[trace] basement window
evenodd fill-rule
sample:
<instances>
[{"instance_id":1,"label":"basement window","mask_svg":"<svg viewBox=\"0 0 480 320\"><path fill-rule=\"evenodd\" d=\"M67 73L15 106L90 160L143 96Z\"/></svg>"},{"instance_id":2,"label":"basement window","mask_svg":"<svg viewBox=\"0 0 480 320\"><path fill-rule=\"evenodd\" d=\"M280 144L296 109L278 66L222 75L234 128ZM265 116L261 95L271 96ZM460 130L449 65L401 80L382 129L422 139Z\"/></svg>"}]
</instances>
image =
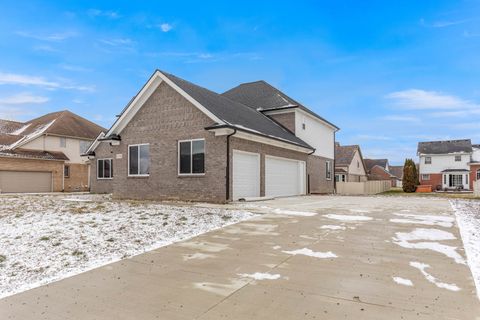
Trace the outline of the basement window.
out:
<instances>
[{"instance_id":1,"label":"basement window","mask_svg":"<svg viewBox=\"0 0 480 320\"><path fill-rule=\"evenodd\" d=\"M97 178L100 179L110 179L113 177L112 164L112 159L98 159L97 162Z\"/></svg>"},{"instance_id":2,"label":"basement window","mask_svg":"<svg viewBox=\"0 0 480 320\"><path fill-rule=\"evenodd\" d=\"M137 144L135 145L129 145L128 150L129 155L128 159L129 165L129 169L128 176L149 176L149 144Z\"/></svg>"},{"instance_id":3,"label":"basement window","mask_svg":"<svg viewBox=\"0 0 480 320\"><path fill-rule=\"evenodd\" d=\"M184 140L178 142L178 175L203 175L205 172L205 139L196 139L194 140Z\"/></svg>"}]
</instances>

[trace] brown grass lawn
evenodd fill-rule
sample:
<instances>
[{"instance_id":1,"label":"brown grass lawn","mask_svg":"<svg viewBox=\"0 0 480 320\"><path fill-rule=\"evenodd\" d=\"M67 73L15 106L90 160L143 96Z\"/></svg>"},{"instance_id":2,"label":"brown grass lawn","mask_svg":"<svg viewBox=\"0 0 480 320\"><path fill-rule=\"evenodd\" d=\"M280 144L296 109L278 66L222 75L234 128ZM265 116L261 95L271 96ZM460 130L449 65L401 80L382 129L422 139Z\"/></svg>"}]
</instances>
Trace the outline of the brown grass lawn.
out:
<instances>
[{"instance_id":1,"label":"brown grass lawn","mask_svg":"<svg viewBox=\"0 0 480 320\"><path fill-rule=\"evenodd\" d=\"M401 188L392 188L391 190L381 193L378 195L393 196L401 196L428 197L436 197L454 199L471 199L480 200L480 197L476 197L471 193L444 193L440 192L440 193L435 192L427 193L408 193L404 192Z\"/></svg>"}]
</instances>

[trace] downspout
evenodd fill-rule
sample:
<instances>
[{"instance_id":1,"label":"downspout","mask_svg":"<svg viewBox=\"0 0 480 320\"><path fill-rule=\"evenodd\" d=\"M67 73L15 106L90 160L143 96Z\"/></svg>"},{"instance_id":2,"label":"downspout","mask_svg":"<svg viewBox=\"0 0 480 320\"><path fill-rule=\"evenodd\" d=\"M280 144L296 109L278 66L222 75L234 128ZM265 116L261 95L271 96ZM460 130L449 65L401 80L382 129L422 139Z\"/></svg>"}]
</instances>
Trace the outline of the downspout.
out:
<instances>
[{"instance_id":1,"label":"downspout","mask_svg":"<svg viewBox=\"0 0 480 320\"><path fill-rule=\"evenodd\" d=\"M310 194L310 174L307 173L307 189L307 194ZM317 149L313 149L312 152L308 153L307 156L309 156L313 154L316 150ZM306 172L307 172L307 168L306 167Z\"/></svg>"},{"instance_id":2,"label":"downspout","mask_svg":"<svg viewBox=\"0 0 480 320\"><path fill-rule=\"evenodd\" d=\"M333 166L333 178L332 176L334 189L333 191L335 195L337 193L336 190L337 190L336 187L335 169L336 165L335 166L336 160L335 153L336 143L336 130L334 133L334 149Z\"/></svg>"},{"instance_id":3,"label":"downspout","mask_svg":"<svg viewBox=\"0 0 480 320\"><path fill-rule=\"evenodd\" d=\"M234 131L226 137L227 152L226 154L227 158L226 165L226 201L230 200L230 137L236 134L237 133L237 129L235 128L233 128Z\"/></svg>"}]
</instances>

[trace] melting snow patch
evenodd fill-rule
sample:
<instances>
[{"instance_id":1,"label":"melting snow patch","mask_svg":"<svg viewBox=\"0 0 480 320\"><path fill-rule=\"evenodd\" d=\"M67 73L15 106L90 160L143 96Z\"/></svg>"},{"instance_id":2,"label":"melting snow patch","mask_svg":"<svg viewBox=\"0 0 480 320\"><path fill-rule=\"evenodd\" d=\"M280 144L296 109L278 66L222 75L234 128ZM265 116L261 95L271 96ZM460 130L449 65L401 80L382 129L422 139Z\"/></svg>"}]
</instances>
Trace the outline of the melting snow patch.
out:
<instances>
[{"instance_id":1,"label":"melting snow patch","mask_svg":"<svg viewBox=\"0 0 480 320\"><path fill-rule=\"evenodd\" d=\"M205 259L214 257L214 255L197 252L198 253L190 254L185 254L183 255L183 259L184 261L193 260L203 260Z\"/></svg>"},{"instance_id":2,"label":"melting snow patch","mask_svg":"<svg viewBox=\"0 0 480 320\"><path fill-rule=\"evenodd\" d=\"M350 212L359 213L366 213L370 212L369 210L359 209L349 209Z\"/></svg>"},{"instance_id":3,"label":"melting snow patch","mask_svg":"<svg viewBox=\"0 0 480 320\"><path fill-rule=\"evenodd\" d=\"M401 247L413 249L427 249L441 253L455 260L456 263L465 264L464 258L456 251L457 247L441 244L437 242L412 242L410 241L426 240L435 241L456 239L454 235L443 230L418 228L409 233L404 233L400 232L396 233L396 237L392 238L393 242Z\"/></svg>"},{"instance_id":4,"label":"melting snow patch","mask_svg":"<svg viewBox=\"0 0 480 320\"><path fill-rule=\"evenodd\" d=\"M399 277L392 277L394 281L398 284L404 285L407 286L413 286L413 284L411 280Z\"/></svg>"},{"instance_id":5,"label":"melting snow patch","mask_svg":"<svg viewBox=\"0 0 480 320\"><path fill-rule=\"evenodd\" d=\"M413 224L432 225L436 225L444 227L452 227L453 225L454 218L449 216L425 215L406 214L398 213L394 213L394 215L399 216L404 218L390 219L390 221L396 223Z\"/></svg>"},{"instance_id":6,"label":"melting snow patch","mask_svg":"<svg viewBox=\"0 0 480 320\"><path fill-rule=\"evenodd\" d=\"M280 274L276 274L264 273L256 272L252 274L238 274L239 276L247 278L251 278L255 280L276 280L280 278L281 277Z\"/></svg>"},{"instance_id":7,"label":"melting snow patch","mask_svg":"<svg viewBox=\"0 0 480 320\"><path fill-rule=\"evenodd\" d=\"M310 249L306 248L302 248L304 249L300 249L291 251L282 251L282 252L293 255L303 255L318 258L335 258L338 256L330 251L326 252L315 252Z\"/></svg>"},{"instance_id":8,"label":"melting snow patch","mask_svg":"<svg viewBox=\"0 0 480 320\"><path fill-rule=\"evenodd\" d=\"M319 228L321 229L338 230L345 230L346 228L347 227L336 225L323 225Z\"/></svg>"},{"instance_id":9,"label":"melting snow patch","mask_svg":"<svg viewBox=\"0 0 480 320\"><path fill-rule=\"evenodd\" d=\"M91 200L90 199L74 198L66 198L62 199L63 201L78 202L91 202Z\"/></svg>"},{"instance_id":10,"label":"melting snow patch","mask_svg":"<svg viewBox=\"0 0 480 320\"><path fill-rule=\"evenodd\" d=\"M476 287L479 300L480 298L480 202L468 201L450 201L451 204L455 212L457 223L459 227L465 250L469 267L470 267Z\"/></svg>"},{"instance_id":11,"label":"melting snow patch","mask_svg":"<svg viewBox=\"0 0 480 320\"><path fill-rule=\"evenodd\" d=\"M418 262L410 262L410 266L411 266L420 270L427 280L435 284L437 287L442 288L453 291L460 291L461 289L455 284L450 284L441 282L436 278L424 270L430 267L430 265Z\"/></svg>"},{"instance_id":12,"label":"melting snow patch","mask_svg":"<svg viewBox=\"0 0 480 320\"><path fill-rule=\"evenodd\" d=\"M344 221L365 221L372 220L372 218L367 216L348 215L329 214L327 214L322 216L332 219Z\"/></svg>"},{"instance_id":13,"label":"melting snow patch","mask_svg":"<svg viewBox=\"0 0 480 320\"><path fill-rule=\"evenodd\" d=\"M318 214L315 212L311 212L293 211L281 209L274 209L273 212L277 214L291 215L294 216L314 216Z\"/></svg>"}]
</instances>

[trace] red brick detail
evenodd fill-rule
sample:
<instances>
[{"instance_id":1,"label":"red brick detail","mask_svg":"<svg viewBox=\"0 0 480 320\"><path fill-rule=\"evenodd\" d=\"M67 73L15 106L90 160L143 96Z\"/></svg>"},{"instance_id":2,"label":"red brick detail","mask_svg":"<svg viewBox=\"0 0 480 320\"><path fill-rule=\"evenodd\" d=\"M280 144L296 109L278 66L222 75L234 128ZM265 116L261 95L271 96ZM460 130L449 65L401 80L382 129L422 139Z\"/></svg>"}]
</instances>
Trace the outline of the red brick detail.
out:
<instances>
[{"instance_id":1,"label":"red brick detail","mask_svg":"<svg viewBox=\"0 0 480 320\"><path fill-rule=\"evenodd\" d=\"M422 174L420 174L419 179L420 185L431 185L433 190L436 190L438 185L439 186L442 187L442 179L443 175L440 173L436 174L428 174L430 177L430 179L426 180L422 179Z\"/></svg>"},{"instance_id":2,"label":"red brick detail","mask_svg":"<svg viewBox=\"0 0 480 320\"><path fill-rule=\"evenodd\" d=\"M470 174L469 185L470 189L473 189L473 182L476 181L477 181L477 170L480 170L480 164L470 165Z\"/></svg>"}]
</instances>

